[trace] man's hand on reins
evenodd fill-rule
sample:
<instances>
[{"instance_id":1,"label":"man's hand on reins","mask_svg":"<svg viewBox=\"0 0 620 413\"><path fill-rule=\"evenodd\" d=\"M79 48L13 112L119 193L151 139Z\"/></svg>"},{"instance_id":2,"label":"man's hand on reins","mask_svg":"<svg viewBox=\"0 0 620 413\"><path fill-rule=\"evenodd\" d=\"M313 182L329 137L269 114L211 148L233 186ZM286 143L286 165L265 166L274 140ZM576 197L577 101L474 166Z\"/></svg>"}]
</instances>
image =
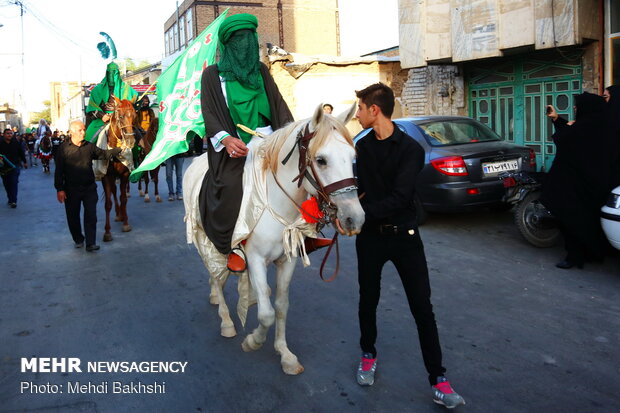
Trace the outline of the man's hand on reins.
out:
<instances>
[{"instance_id":1,"label":"man's hand on reins","mask_svg":"<svg viewBox=\"0 0 620 413\"><path fill-rule=\"evenodd\" d=\"M249 150L248 149L244 142L240 139L232 136L225 137L221 142L226 148L226 150L230 157L235 158L243 157L247 156Z\"/></svg>"}]
</instances>

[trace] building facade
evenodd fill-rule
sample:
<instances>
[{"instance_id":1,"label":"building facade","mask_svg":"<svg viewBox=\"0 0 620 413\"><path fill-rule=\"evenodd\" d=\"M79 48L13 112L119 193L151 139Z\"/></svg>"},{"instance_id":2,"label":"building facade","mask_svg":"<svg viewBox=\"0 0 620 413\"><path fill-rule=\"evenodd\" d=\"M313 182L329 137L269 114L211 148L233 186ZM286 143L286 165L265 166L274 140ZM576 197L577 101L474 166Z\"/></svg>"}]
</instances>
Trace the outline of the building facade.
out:
<instances>
[{"instance_id":1,"label":"building facade","mask_svg":"<svg viewBox=\"0 0 620 413\"><path fill-rule=\"evenodd\" d=\"M549 168L555 154L555 147L551 140L552 126L545 115L545 106L552 103L564 117L573 118L574 96L584 91L598 93L618 75L613 58L613 47L617 48L620 33L613 34L611 30L620 30L614 14L618 15L618 2L606 0L401 0L399 4L401 65L410 72L402 94L406 112L411 115L430 114L464 115L474 117L487 125L508 141L529 146L536 151L538 164L541 169Z\"/></svg>"},{"instance_id":2,"label":"building facade","mask_svg":"<svg viewBox=\"0 0 620 413\"><path fill-rule=\"evenodd\" d=\"M71 121L80 119L76 115L74 106L76 105L76 102L70 102L73 97L81 93L82 88L79 82L73 81L68 82L50 82L50 120L52 128L64 131L69 130L69 125ZM80 112L83 112L81 99L79 102Z\"/></svg>"},{"instance_id":3,"label":"building facade","mask_svg":"<svg viewBox=\"0 0 620 413\"><path fill-rule=\"evenodd\" d=\"M176 56L192 40L199 34L219 15L229 8L228 15L247 13L256 15L259 23L258 31L260 47L264 49L267 43L278 46L288 51L309 54L318 54L339 55L339 22L337 10L337 0L273 0L251 1L234 0L222 1L184 0L177 10L164 24L165 57ZM266 51L260 54L266 56ZM169 65L164 62L164 68Z\"/></svg>"},{"instance_id":4,"label":"building facade","mask_svg":"<svg viewBox=\"0 0 620 413\"><path fill-rule=\"evenodd\" d=\"M390 86L394 90L397 101L394 113L396 118L402 115L400 100L401 92L407 76L407 71L402 71L398 57L389 57L378 55L362 57L354 59L350 58L330 56L309 56L293 54L286 57L270 56L270 70L284 98L296 119L301 119L310 117L319 104L330 103L334 108L334 115L347 111L352 105L356 104L355 90L360 90L373 83L382 82ZM356 119L346 126L353 135L362 129Z\"/></svg>"}]
</instances>

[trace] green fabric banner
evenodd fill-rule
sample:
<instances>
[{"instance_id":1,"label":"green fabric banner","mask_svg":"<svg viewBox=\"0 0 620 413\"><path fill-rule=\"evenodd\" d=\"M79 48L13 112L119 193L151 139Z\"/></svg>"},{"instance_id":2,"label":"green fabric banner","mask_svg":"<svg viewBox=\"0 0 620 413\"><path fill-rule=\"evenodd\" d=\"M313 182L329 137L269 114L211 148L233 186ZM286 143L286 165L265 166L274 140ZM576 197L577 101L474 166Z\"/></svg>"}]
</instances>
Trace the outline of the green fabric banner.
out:
<instances>
[{"instance_id":1,"label":"green fabric banner","mask_svg":"<svg viewBox=\"0 0 620 413\"><path fill-rule=\"evenodd\" d=\"M130 182L137 182L143 172L153 169L169 158L177 154L183 153L188 150L188 139L192 139L194 133L201 137L205 136L205 126L201 111L200 94L200 87L202 72L205 67L214 63L217 49L219 27L227 15L228 8L202 32L158 79L157 92L159 102L159 132L151 150L140 166L131 173Z\"/></svg>"}]
</instances>

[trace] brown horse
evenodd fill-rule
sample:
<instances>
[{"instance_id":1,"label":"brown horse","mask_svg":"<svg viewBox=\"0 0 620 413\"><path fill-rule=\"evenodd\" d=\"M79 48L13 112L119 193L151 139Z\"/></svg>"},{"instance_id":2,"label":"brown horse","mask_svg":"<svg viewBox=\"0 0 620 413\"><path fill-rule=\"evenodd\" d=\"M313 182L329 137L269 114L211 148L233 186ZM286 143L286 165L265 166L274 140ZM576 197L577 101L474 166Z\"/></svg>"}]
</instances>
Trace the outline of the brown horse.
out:
<instances>
[{"instance_id":1,"label":"brown horse","mask_svg":"<svg viewBox=\"0 0 620 413\"><path fill-rule=\"evenodd\" d=\"M163 202L158 191L158 175L160 166L157 167L147 172L143 173L138 183L138 188L140 196L144 196L144 202L149 203L150 199L148 191L149 181L153 180L156 202ZM140 164L152 148L152 146L156 138L159 126L159 119L154 117L151 121L145 135L138 144L142 150L140 152L138 157ZM142 192L142 181L144 181L145 187L144 192Z\"/></svg>"},{"instance_id":2,"label":"brown horse","mask_svg":"<svg viewBox=\"0 0 620 413\"><path fill-rule=\"evenodd\" d=\"M125 165L127 162L133 163L131 151L135 143L135 136L133 126L134 119L136 114L132 103L127 100L120 100L114 97L115 104L113 113L112 113L107 134L107 142L108 148L114 148L119 147L123 150L120 155L111 159L108 164L106 173L102 180L105 198L105 205L106 217L105 230L103 238L104 242L112 241L110 218L110 212L112 208L112 204L114 201L116 217L115 220L123 222L122 231L127 232L131 231L131 227L128 223L128 218L126 209L127 201L127 191L122 189L128 188L130 169ZM117 178L120 180L120 204L117 200L116 194L117 190L116 183ZM125 159L125 163L120 162Z\"/></svg>"}]
</instances>

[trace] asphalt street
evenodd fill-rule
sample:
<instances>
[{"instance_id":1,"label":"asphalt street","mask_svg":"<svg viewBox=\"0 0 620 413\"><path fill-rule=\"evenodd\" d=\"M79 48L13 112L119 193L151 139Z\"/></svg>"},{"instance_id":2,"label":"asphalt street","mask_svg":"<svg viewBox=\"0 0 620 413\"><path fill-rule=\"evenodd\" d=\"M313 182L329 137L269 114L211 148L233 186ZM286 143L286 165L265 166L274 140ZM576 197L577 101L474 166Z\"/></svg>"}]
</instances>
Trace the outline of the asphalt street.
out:
<instances>
[{"instance_id":1,"label":"asphalt street","mask_svg":"<svg viewBox=\"0 0 620 413\"><path fill-rule=\"evenodd\" d=\"M4 191L0 197L0 412L70 413L75 412L439 412L444 409L432 402L413 321L398 277L391 263L384 268L379 316L378 367L375 386L362 388L354 380L359 357L357 311L357 270L353 239L341 238L341 271L334 283L323 283L317 275L322 253L313 253L311 267L303 268L299 262L291 287L287 331L288 345L306 369L300 376L285 376L273 347L273 328L263 349L245 354L240 347L244 336L256 326L256 308L251 308L245 329L234 318L239 335L233 338L220 337L217 308L209 304L208 275L193 245L186 244L182 201L168 202L164 167L160 172L163 203L144 203L133 184L128 209L132 232L121 233L119 223L113 223L113 242L102 243L104 212L102 199L98 204L98 252L90 253L74 248L65 220L64 207L57 203L52 176L44 175L40 168L22 170L17 209L7 207ZM617 412L620 407L620 254L615 254L600 264L587 264L585 269L559 270L553 265L563 257L561 246L540 250L521 240L509 212L481 212L453 215L432 215L421 229L429 263L434 306L449 380L468 402L456 412L546 412ZM22 372L22 360L36 357L79 358L84 370L88 362L132 362L163 361L188 362L183 373ZM93 383L165 383L165 393L151 394L89 393L67 393L68 382ZM225 292L232 311L236 306L236 279L231 278ZM62 386L63 393L48 393L55 385ZM33 387L46 392L32 393Z\"/></svg>"}]
</instances>

